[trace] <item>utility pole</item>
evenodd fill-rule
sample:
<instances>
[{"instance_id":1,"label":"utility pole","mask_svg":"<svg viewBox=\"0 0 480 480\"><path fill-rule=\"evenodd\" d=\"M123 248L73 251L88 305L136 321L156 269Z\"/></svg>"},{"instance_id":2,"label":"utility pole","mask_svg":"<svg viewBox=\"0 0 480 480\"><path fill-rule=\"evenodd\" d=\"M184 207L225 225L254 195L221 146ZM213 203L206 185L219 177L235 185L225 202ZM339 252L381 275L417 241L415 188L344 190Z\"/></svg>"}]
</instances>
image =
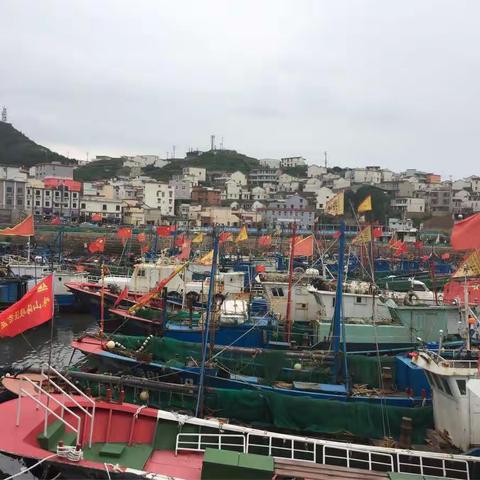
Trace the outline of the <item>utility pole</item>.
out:
<instances>
[{"instance_id":1,"label":"utility pole","mask_svg":"<svg viewBox=\"0 0 480 480\"><path fill-rule=\"evenodd\" d=\"M327 168L328 162L328 155L327 151L324 151L324 160L325 168Z\"/></svg>"}]
</instances>

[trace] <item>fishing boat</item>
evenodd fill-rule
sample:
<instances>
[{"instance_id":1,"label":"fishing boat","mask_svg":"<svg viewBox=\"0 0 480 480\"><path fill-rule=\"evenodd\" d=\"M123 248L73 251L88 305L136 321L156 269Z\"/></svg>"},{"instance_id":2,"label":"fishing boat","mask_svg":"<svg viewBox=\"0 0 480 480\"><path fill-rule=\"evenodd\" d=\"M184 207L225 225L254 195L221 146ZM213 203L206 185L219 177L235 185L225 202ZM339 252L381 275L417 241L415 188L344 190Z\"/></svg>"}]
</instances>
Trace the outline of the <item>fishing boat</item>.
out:
<instances>
[{"instance_id":1,"label":"fishing boat","mask_svg":"<svg viewBox=\"0 0 480 480\"><path fill-rule=\"evenodd\" d=\"M113 400L109 395L104 399L96 400L80 391L75 385L53 368L47 367L40 385L26 379L17 399L0 403L0 418L3 434L0 438L0 452L14 457L26 459L31 465L28 469L41 469L57 476L60 472L68 477L149 478L153 480L181 479L190 480L213 478L319 478L326 474L339 474L344 478L388 478L387 472L407 473L465 479L476 478L480 461L477 457L339 442L279 433L230 424L224 419L203 419ZM76 391L72 395L62 384Z\"/></svg>"},{"instance_id":2,"label":"fishing boat","mask_svg":"<svg viewBox=\"0 0 480 480\"><path fill-rule=\"evenodd\" d=\"M279 347L279 342L273 342L273 336L278 333L279 327L277 318L265 309L265 303L261 300L253 300L249 303L248 299L228 298L222 298L214 330L214 340L216 345L234 345L242 347L260 348ZM158 310L147 307L132 313L125 309L110 309L108 317L104 324L104 331L129 335L146 336L151 335L168 337L183 341L201 343L205 333L205 321L204 314L192 308L188 310Z\"/></svg>"},{"instance_id":3,"label":"fishing boat","mask_svg":"<svg viewBox=\"0 0 480 480\"><path fill-rule=\"evenodd\" d=\"M79 272L66 268L64 265L56 263L52 265L48 263L42 258L32 262L20 257L4 256L1 261L14 275L20 278L28 279L30 288L44 278L55 272L54 278L55 300L57 306L63 309L69 309L73 310L81 308L81 304L69 290L66 285L71 282L88 282L88 273L84 272Z\"/></svg>"},{"instance_id":4,"label":"fishing boat","mask_svg":"<svg viewBox=\"0 0 480 480\"><path fill-rule=\"evenodd\" d=\"M416 407L429 404L428 391L399 391L394 384L381 391L367 388L359 392L349 388L343 383L331 384L332 355L328 352L309 350L292 351L222 346L214 346L213 359L209 361L206 369L205 384L212 387L239 390L245 389L267 392L276 392L288 396L307 397L345 402L364 402L409 407ZM148 337L130 337L122 335L112 335L109 340L87 336L72 342L72 347L90 357L94 357L101 367L112 371L130 369L146 377L162 375L176 379L181 383L199 384L201 380L201 344L182 342L170 338ZM372 369L377 361L373 357Z\"/></svg>"}]
</instances>

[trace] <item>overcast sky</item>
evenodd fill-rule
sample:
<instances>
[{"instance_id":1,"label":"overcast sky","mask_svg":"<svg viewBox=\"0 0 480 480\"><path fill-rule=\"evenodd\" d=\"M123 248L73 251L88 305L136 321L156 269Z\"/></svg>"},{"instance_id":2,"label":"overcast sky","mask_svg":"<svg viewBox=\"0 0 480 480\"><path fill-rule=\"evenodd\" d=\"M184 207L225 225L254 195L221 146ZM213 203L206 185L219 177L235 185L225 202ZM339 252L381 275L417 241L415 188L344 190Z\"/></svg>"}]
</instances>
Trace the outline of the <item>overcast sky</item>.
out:
<instances>
[{"instance_id":1,"label":"overcast sky","mask_svg":"<svg viewBox=\"0 0 480 480\"><path fill-rule=\"evenodd\" d=\"M211 133L227 147L258 158L304 155L310 163L322 162L325 149L332 165L349 166L379 165L399 171L410 166L457 177L480 173L480 53L480 2L456 0L312 0L124 1L86 0L0 0L0 105L7 104L10 122L34 140L69 156L145 153L165 155L175 144L178 156L190 148L208 149Z\"/></svg>"}]
</instances>

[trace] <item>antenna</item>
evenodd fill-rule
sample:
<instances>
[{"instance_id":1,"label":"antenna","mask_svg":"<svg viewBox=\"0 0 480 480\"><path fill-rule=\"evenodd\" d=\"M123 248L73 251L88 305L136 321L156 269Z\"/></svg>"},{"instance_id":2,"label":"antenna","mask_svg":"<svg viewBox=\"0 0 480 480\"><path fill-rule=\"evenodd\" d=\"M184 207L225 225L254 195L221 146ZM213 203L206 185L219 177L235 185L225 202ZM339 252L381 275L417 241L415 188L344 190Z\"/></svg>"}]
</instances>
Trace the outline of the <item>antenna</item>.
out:
<instances>
[{"instance_id":1,"label":"antenna","mask_svg":"<svg viewBox=\"0 0 480 480\"><path fill-rule=\"evenodd\" d=\"M3 122L7 123L7 110L6 106L3 106L2 111L1 117L2 121Z\"/></svg>"},{"instance_id":2,"label":"antenna","mask_svg":"<svg viewBox=\"0 0 480 480\"><path fill-rule=\"evenodd\" d=\"M173 155L172 153L172 158L176 159L174 158L176 158L175 155L176 147L174 144L172 147Z\"/></svg>"},{"instance_id":3,"label":"antenna","mask_svg":"<svg viewBox=\"0 0 480 480\"><path fill-rule=\"evenodd\" d=\"M224 139L223 135L221 138L220 149L223 150L223 146L224 142L223 144Z\"/></svg>"},{"instance_id":4,"label":"antenna","mask_svg":"<svg viewBox=\"0 0 480 480\"><path fill-rule=\"evenodd\" d=\"M325 168L327 168L328 160L328 155L327 151L324 151L324 158Z\"/></svg>"},{"instance_id":5,"label":"antenna","mask_svg":"<svg viewBox=\"0 0 480 480\"><path fill-rule=\"evenodd\" d=\"M210 136L211 140L211 150L215 150L215 135L212 135Z\"/></svg>"}]
</instances>

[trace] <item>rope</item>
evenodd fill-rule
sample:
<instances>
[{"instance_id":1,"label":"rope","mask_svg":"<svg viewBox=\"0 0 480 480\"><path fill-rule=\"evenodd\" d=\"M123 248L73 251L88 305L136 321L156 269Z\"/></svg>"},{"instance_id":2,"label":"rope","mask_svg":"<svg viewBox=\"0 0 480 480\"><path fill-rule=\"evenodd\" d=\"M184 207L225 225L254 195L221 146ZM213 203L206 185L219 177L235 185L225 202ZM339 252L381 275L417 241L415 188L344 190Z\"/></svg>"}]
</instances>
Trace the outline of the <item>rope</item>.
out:
<instances>
[{"instance_id":1,"label":"rope","mask_svg":"<svg viewBox=\"0 0 480 480\"><path fill-rule=\"evenodd\" d=\"M38 461L38 462L31 466L27 468L22 469L21 471L6 478L3 480L10 480L20 476L30 471L38 466L44 462L53 458L57 456L57 454L55 453Z\"/></svg>"},{"instance_id":2,"label":"rope","mask_svg":"<svg viewBox=\"0 0 480 480\"><path fill-rule=\"evenodd\" d=\"M57 455L62 458L65 458L70 461L74 462L78 462L82 460L83 460L83 451L74 446L59 446L58 444L57 449Z\"/></svg>"}]
</instances>

